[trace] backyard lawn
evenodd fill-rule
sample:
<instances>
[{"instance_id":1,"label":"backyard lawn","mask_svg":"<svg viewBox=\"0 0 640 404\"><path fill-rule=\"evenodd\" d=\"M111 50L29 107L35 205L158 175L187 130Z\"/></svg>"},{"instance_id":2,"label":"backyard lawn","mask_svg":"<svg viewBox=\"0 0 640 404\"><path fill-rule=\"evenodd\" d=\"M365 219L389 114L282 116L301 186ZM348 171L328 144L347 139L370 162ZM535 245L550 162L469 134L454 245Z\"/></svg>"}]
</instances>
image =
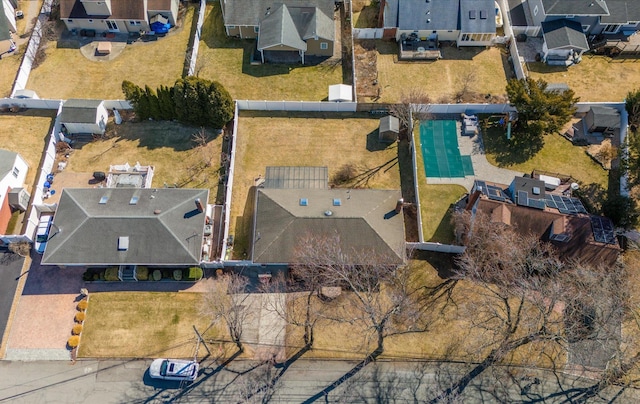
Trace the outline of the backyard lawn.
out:
<instances>
[{"instance_id":1,"label":"backyard lawn","mask_svg":"<svg viewBox=\"0 0 640 404\"><path fill-rule=\"evenodd\" d=\"M41 98L80 98L123 99L121 84L125 79L143 87L147 85L154 89L161 85L171 85L182 75L194 13L194 7L189 7L184 19L177 30L154 42L143 43L139 42L127 46L119 56L109 61L91 61L84 57L79 49L65 48L58 48L55 41L50 42L46 50L46 59L41 65L32 71L26 88L36 91Z\"/></svg>"},{"instance_id":2,"label":"backyard lawn","mask_svg":"<svg viewBox=\"0 0 640 404\"><path fill-rule=\"evenodd\" d=\"M405 62L397 63L397 46L395 42L377 40L375 44L377 49L377 57L378 85L381 89L381 95L380 102L398 102L403 94L414 88L418 87L424 90L434 102L456 102L453 98L454 94L461 91L466 81L469 91L484 95L489 94L500 97L504 96L507 82L502 59L501 49L497 47L487 49L479 47L465 47L459 48L447 46L442 47L443 58L433 62Z\"/></svg>"},{"instance_id":3,"label":"backyard lawn","mask_svg":"<svg viewBox=\"0 0 640 404\"><path fill-rule=\"evenodd\" d=\"M379 168L369 176L365 177L367 181L349 185L364 188L389 189L400 189L397 144L383 145L377 141L379 120L370 118L368 114L317 114L283 113L276 115L271 113L269 118L256 113L242 112L239 122L236 143L236 154L230 224L230 232L235 235L234 258L242 258L247 250L247 232L251 216L250 211L245 212L247 199L251 188L259 176L265 176L266 166L328 166L330 181L340 168L347 164L353 164L358 175Z\"/></svg>"},{"instance_id":4,"label":"backyard lawn","mask_svg":"<svg viewBox=\"0 0 640 404\"><path fill-rule=\"evenodd\" d=\"M137 292L108 292L91 294L79 350L79 357L95 357L150 358L161 357L192 358L195 352L196 338L193 326L202 332L209 326L209 320L198 313L202 293L166 292ZM205 336L206 340L226 337L212 329ZM203 348L200 353L205 353Z\"/></svg>"},{"instance_id":5,"label":"backyard lawn","mask_svg":"<svg viewBox=\"0 0 640 404\"><path fill-rule=\"evenodd\" d=\"M30 192L35 181L42 155L45 148L45 142L50 131L54 116L54 111L42 110L30 110L24 113L14 114L0 114L0 148L17 152L24 158L29 165L29 171L25 180L25 184Z\"/></svg>"},{"instance_id":6,"label":"backyard lawn","mask_svg":"<svg viewBox=\"0 0 640 404\"><path fill-rule=\"evenodd\" d=\"M153 181L153 186L160 187L165 185L194 188L210 188L210 202L214 201L217 196L220 161L223 140L222 136L209 134L209 142L202 148L196 147L191 136L200 130L174 122L158 121L126 122L118 126L109 126L106 139L94 141L85 145L81 148L73 151L66 170L90 173L96 171L106 171L111 164L123 164L127 162L132 165L138 162L142 165L153 165L155 169Z\"/></svg>"},{"instance_id":7,"label":"backyard lawn","mask_svg":"<svg viewBox=\"0 0 640 404\"><path fill-rule=\"evenodd\" d=\"M608 186L608 172L590 158L585 152L586 147L575 146L569 141L558 134L544 135L544 147L532 157L524 162L520 162L523 150L510 147L510 143L506 138L503 129L492 127L483 129L483 138L487 159L490 163L500 167L528 173L535 169L561 174L568 175L585 184L595 183L600 185L606 190Z\"/></svg>"},{"instance_id":8,"label":"backyard lawn","mask_svg":"<svg viewBox=\"0 0 640 404\"><path fill-rule=\"evenodd\" d=\"M0 78L0 98L9 97L22 59L23 50L19 50L16 54L8 55L3 55L0 61Z\"/></svg>"},{"instance_id":9,"label":"backyard lawn","mask_svg":"<svg viewBox=\"0 0 640 404\"><path fill-rule=\"evenodd\" d=\"M637 57L629 58L619 58L613 59L609 57L596 55L584 55L580 64L574 65L569 67L551 66L538 62L527 64L531 79L542 79L549 83L566 83L583 102L622 102L629 91L640 87L640 63Z\"/></svg>"},{"instance_id":10,"label":"backyard lawn","mask_svg":"<svg viewBox=\"0 0 640 404\"><path fill-rule=\"evenodd\" d=\"M226 37L219 2L208 3L196 69L198 76L222 83L234 99L265 100L290 100L319 101L328 97L328 85L342 83L342 68L339 60L329 60L315 66L266 64L262 65L250 65L250 56L255 44L255 40L243 40Z\"/></svg>"}]
</instances>

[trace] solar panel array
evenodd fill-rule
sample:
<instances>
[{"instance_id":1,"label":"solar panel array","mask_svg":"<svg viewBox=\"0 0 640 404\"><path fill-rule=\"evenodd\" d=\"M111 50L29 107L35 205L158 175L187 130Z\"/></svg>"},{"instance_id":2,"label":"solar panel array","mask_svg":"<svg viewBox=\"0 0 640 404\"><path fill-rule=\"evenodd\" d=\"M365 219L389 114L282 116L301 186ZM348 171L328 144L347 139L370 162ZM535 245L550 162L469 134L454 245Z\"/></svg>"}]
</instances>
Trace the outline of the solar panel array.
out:
<instances>
[{"instance_id":1,"label":"solar panel array","mask_svg":"<svg viewBox=\"0 0 640 404\"><path fill-rule=\"evenodd\" d=\"M497 187L492 185L488 185L483 181L476 181L476 188L481 191L483 195L487 196L489 199L502 202L506 201L508 198L500 187Z\"/></svg>"},{"instance_id":2,"label":"solar panel array","mask_svg":"<svg viewBox=\"0 0 640 404\"><path fill-rule=\"evenodd\" d=\"M595 241L610 244L615 244L617 243L612 222L608 218L596 216L591 216L591 223Z\"/></svg>"},{"instance_id":3,"label":"solar panel array","mask_svg":"<svg viewBox=\"0 0 640 404\"><path fill-rule=\"evenodd\" d=\"M586 214L587 212L581 201L577 198L566 197L564 196L552 194L546 194L546 205L552 208L558 209L559 212L565 214L575 214L582 213Z\"/></svg>"}]
</instances>

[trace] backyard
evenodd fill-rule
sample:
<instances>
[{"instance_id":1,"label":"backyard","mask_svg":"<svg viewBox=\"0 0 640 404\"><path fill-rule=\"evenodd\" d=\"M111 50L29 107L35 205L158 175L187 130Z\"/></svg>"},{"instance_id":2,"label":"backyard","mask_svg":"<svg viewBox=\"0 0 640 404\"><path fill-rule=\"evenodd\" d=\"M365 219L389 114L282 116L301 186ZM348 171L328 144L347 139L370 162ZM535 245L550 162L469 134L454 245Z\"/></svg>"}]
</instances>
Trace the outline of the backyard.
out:
<instances>
[{"instance_id":1,"label":"backyard","mask_svg":"<svg viewBox=\"0 0 640 404\"><path fill-rule=\"evenodd\" d=\"M167 357L186 358L195 356L196 338L193 326L202 332L209 326L210 320L199 314L199 307L202 297L201 293L167 292L137 292L114 292L92 293L90 298L80 344L79 357L98 358L144 358ZM204 336L207 340L225 337L212 328Z\"/></svg>"},{"instance_id":2,"label":"backyard","mask_svg":"<svg viewBox=\"0 0 640 404\"><path fill-rule=\"evenodd\" d=\"M147 85L154 89L161 85L172 85L182 74L185 62L184 55L187 50L194 14L194 7L189 7L183 19L177 23L181 25L174 31L154 42L143 43L139 41L131 45L127 45L119 56L107 61L96 61L87 59L76 46L69 41L62 43L52 41L47 44L45 61L32 71L26 87L35 91L42 98L68 99L73 98L122 99L121 83L125 79L143 87Z\"/></svg>"},{"instance_id":3,"label":"backyard","mask_svg":"<svg viewBox=\"0 0 640 404\"><path fill-rule=\"evenodd\" d=\"M632 89L640 87L640 60L636 57L625 58L619 57L615 59L606 56L594 55L584 55L580 64L574 65L569 67L551 66L539 62L527 63L531 79L542 79L549 83L566 83L583 102L622 102Z\"/></svg>"},{"instance_id":4,"label":"backyard","mask_svg":"<svg viewBox=\"0 0 640 404\"><path fill-rule=\"evenodd\" d=\"M161 121L146 121L144 122L127 122L117 126L110 125L105 139L96 140L72 151L66 171L81 173L91 173L95 171L105 171L113 164L123 164L127 162L133 166L137 161L142 165L151 165L155 167L153 182L156 187L169 186L210 189L210 202L214 201L217 197L220 162L220 155L222 148L223 136L209 133L206 145L198 146L193 141L193 137L200 129L173 122Z\"/></svg>"},{"instance_id":5,"label":"backyard","mask_svg":"<svg viewBox=\"0 0 640 404\"><path fill-rule=\"evenodd\" d=\"M226 37L221 10L218 2L208 4L197 61L196 72L198 76L222 83L234 99L271 100L319 101L327 98L329 85L342 83L342 68L339 60L330 59L317 65L299 65L273 64L251 65L250 60L256 40L244 40Z\"/></svg>"},{"instance_id":6,"label":"backyard","mask_svg":"<svg viewBox=\"0 0 640 404\"><path fill-rule=\"evenodd\" d=\"M354 169L356 175L369 174L361 178L362 181L344 184L351 187L385 189L400 189L397 144L385 145L378 142L378 119L371 119L369 114L334 113L330 114L316 113L271 113L267 116L256 112L242 112L238 125L238 131L236 139L236 155L230 223L230 233L235 234L234 258L243 258L247 251L247 232L251 217L251 211L245 212L250 189L254 185L257 178L264 176L267 166L328 166L330 181L341 168L350 163Z\"/></svg>"},{"instance_id":7,"label":"backyard","mask_svg":"<svg viewBox=\"0 0 640 404\"><path fill-rule=\"evenodd\" d=\"M357 72L358 77L371 77L375 82L373 86L379 88L380 98L376 101L393 103L400 101L403 95L413 88L421 88L434 102L445 103L456 102L455 95L465 94L461 97L465 100L481 97L482 102L503 102L507 80L504 67L504 50L497 47L486 48L476 47L457 47L442 44L441 50L443 58L437 61L425 62L397 62L397 43L389 41L376 40L373 68L377 67L377 74L371 75L359 68ZM358 45L356 45L356 54L358 54ZM370 66L368 61L364 66Z\"/></svg>"},{"instance_id":8,"label":"backyard","mask_svg":"<svg viewBox=\"0 0 640 404\"><path fill-rule=\"evenodd\" d=\"M11 55L3 55L0 61L0 71L3 71L0 75L0 98L10 96L13 84L17 74L22 58L22 49Z\"/></svg>"}]
</instances>

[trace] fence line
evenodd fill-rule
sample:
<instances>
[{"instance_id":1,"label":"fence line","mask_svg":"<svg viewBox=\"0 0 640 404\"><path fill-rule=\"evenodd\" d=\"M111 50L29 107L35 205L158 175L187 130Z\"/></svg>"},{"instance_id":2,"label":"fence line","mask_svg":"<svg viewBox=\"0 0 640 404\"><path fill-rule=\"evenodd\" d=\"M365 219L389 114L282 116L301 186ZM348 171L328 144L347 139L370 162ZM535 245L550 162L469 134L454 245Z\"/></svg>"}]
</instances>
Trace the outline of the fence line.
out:
<instances>
[{"instance_id":1,"label":"fence line","mask_svg":"<svg viewBox=\"0 0 640 404\"><path fill-rule=\"evenodd\" d=\"M352 37L358 39L382 39L384 34L384 28L352 28Z\"/></svg>"},{"instance_id":2,"label":"fence line","mask_svg":"<svg viewBox=\"0 0 640 404\"><path fill-rule=\"evenodd\" d=\"M512 26L512 28L514 36L521 34L525 34L529 37L536 37L540 35L541 27L539 26Z\"/></svg>"},{"instance_id":3,"label":"fence line","mask_svg":"<svg viewBox=\"0 0 640 404\"><path fill-rule=\"evenodd\" d=\"M523 58L520 57L516 41L513 35L510 39L509 46L510 57L512 62L517 79L526 79L527 75Z\"/></svg>"},{"instance_id":4,"label":"fence line","mask_svg":"<svg viewBox=\"0 0 640 404\"><path fill-rule=\"evenodd\" d=\"M206 0L201 0L200 3L197 23L196 26L195 37L193 42L192 49L189 61L188 77L194 75L197 62L197 58L199 49L199 45L204 18L206 6Z\"/></svg>"},{"instance_id":5,"label":"fence line","mask_svg":"<svg viewBox=\"0 0 640 404\"><path fill-rule=\"evenodd\" d=\"M300 111L335 112L356 112L356 102L338 102L306 101L271 101L237 100L236 102L239 110L281 111Z\"/></svg>"},{"instance_id":6,"label":"fence line","mask_svg":"<svg viewBox=\"0 0 640 404\"><path fill-rule=\"evenodd\" d=\"M355 59L354 35L353 34L354 27L353 26L353 18L352 1L348 0L349 14L349 23L351 27L352 34L349 39L351 43L352 80L353 88L352 86L353 99L356 104L358 100L357 93L357 79Z\"/></svg>"},{"instance_id":7,"label":"fence line","mask_svg":"<svg viewBox=\"0 0 640 404\"><path fill-rule=\"evenodd\" d=\"M408 249L446 253L453 254L460 254L467 250L465 246L452 245L430 242L421 242L417 243L413 242L407 242L406 244Z\"/></svg>"},{"instance_id":8,"label":"fence line","mask_svg":"<svg viewBox=\"0 0 640 404\"><path fill-rule=\"evenodd\" d=\"M226 251L228 246L228 242L230 222L230 210L233 184L236 148L236 139L238 127L239 115L239 102L236 102L235 107L234 116L233 131L231 139L230 161L227 176L225 200L223 215L224 215L224 232L220 260L224 261L226 257Z\"/></svg>"},{"instance_id":9,"label":"fence line","mask_svg":"<svg viewBox=\"0 0 640 404\"><path fill-rule=\"evenodd\" d=\"M430 114L459 114L463 113L474 114L501 114L511 112L516 112L515 108L508 104L412 104L413 112L425 113L425 111Z\"/></svg>"}]
</instances>

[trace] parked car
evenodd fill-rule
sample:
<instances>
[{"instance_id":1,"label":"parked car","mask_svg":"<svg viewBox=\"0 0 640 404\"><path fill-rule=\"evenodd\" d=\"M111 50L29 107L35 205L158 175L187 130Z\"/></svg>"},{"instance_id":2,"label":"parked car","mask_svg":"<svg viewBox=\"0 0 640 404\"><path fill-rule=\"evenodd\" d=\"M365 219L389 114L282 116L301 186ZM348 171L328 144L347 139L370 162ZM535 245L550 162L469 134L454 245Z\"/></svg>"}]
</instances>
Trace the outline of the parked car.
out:
<instances>
[{"instance_id":1,"label":"parked car","mask_svg":"<svg viewBox=\"0 0 640 404\"><path fill-rule=\"evenodd\" d=\"M183 381L193 381L197 378L199 369L199 363L195 361L172 359L155 359L152 363L149 369L149 373L150 377L159 379Z\"/></svg>"},{"instance_id":2,"label":"parked car","mask_svg":"<svg viewBox=\"0 0 640 404\"><path fill-rule=\"evenodd\" d=\"M48 241L50 228L54 216L46 215L40 216L40 220L36 232L34 247L37 253L42 254L44 253L47 241Z\"/></svg>"}]
</instances>

